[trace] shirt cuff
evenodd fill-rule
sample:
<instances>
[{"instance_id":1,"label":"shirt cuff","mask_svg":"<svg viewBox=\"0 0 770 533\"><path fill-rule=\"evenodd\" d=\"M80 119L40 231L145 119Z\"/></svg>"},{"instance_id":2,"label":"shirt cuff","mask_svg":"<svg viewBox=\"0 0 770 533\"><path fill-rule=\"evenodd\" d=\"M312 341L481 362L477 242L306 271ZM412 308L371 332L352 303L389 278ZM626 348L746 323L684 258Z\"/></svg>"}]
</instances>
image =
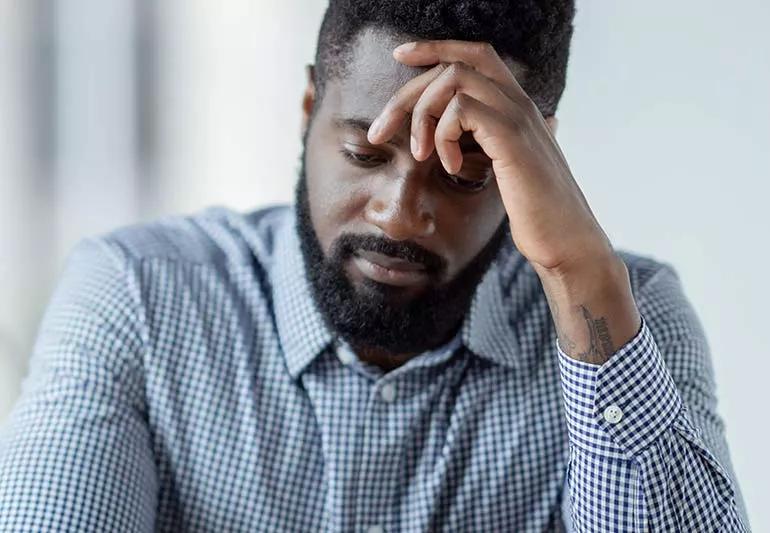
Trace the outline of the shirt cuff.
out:
<instances>
[{"instance_id":1,"label":"shirt cuff","mask_svg":"<svg viewBox=\"0 0 770 533\"><path fill-rule=\"evenodd\" d=\"M567 422L571 443L588 451L608 457L628 459L637 456L673 425L682 408L682 402L673 380L667 369L645 319L642 315L640 331L601 365L582 362L571 358L563 352L557 339L557 346Z\"/></svg>"}]
</instances>

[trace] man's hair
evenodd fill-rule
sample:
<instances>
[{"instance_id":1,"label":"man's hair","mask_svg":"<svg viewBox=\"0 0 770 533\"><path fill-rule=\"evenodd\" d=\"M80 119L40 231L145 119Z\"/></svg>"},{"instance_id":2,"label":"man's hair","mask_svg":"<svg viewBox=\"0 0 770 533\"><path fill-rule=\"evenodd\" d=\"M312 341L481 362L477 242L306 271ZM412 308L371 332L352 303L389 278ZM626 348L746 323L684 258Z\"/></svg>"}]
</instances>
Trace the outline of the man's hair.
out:
<instances>
[{"instance_id":1,"label":"man's hair","mask_svg":"<svg viewBox=\"0 0 770 533\"><path fill-rule=\"evenodd\" d=\"M316 89L318 102L322 99L326 81L333 78L341 78L348 74L345 68L352 55L351 45L364 28L383 29L397 35L405 35L417 39L453 39L489 42L501 57L513 59L522 64L526 70L523 80L518 80L545 117L554 114L564 88L574 13L574 0L331 0L323 19L319 33L316 54Z\"/></svg>"}]
</instances>

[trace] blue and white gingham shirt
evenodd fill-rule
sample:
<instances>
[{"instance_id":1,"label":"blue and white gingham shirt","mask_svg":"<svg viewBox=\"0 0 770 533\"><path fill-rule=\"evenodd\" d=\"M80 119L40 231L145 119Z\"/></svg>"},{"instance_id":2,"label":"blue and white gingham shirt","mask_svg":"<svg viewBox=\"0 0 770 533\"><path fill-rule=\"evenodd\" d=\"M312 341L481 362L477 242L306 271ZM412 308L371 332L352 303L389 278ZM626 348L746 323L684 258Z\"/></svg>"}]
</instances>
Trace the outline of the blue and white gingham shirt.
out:
<instances>
[{"instance_id":1,"label":"blue and white gingham shirt","mask_svg":"<svg viewBox=\"0 0 770 533\"><path fill-rule=\"evenodd\" d=\"M640 332L601 367L572 360L560 351L539 277L512 244L504 249L478 288L458 336L440 349L421 354L389 373L362 362L326 329L308 290L292 207L275 206L248 213L217 209L123 229L82 243L75 249L43 320L22 394L4 431L0 456L0 531L380 531L688 531L745 531L747 527L716 404L709 351L701 326L671 265L622 251L642 319Z\"/></svg>"}]
</instances>

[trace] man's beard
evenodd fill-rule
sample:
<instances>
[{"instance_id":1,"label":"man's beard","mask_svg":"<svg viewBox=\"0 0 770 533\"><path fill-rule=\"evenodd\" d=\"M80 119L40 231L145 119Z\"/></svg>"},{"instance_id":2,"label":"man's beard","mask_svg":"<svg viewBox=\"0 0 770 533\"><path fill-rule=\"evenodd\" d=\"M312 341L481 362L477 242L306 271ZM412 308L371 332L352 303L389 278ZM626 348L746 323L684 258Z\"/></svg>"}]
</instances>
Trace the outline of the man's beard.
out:
<instances>
[{"instance_id":1,"label":"man's beard","mask_svg":"<svg viewBox=\"0 0 770 533\"><path fill-rule=\"evenodd\" d=\"M339 236L332 244L328 259L324 254L312 224L305 170L305 154L303 149L299 178L295 192L295 204L298 232L307 275L315 301L328 328L339 335L355 348L375 348L384 350L394 355L424 352L448 341L457 330L469 309L476 288L504 243L511 242L507 216L505 217L487 244L453 279L445 283L437 283L445 271L445 259L410 241L395 241L381 236L346 233ZM345 265L356 250L367 250L414 262L423 263L431 281L419 294L407 300L397 297L404 289L365 278L357 291L345 272Z\"/></svg>"}]
</instances>

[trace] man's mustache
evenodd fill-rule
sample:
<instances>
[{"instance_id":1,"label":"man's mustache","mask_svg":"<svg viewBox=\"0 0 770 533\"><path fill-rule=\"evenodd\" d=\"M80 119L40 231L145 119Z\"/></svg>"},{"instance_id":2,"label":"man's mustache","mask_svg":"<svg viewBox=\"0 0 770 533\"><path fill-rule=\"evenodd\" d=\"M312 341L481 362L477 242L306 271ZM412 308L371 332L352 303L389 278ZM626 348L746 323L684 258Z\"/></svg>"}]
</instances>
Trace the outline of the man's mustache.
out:
<instances>
[{"instance_id":1,"label":"man's mustache","mask_svg":"<svg viewBox=\"0 0 770 533\"><path fill-rule=\"evenodd\" d=\"M332 261L340 263L352 256L355 252L362 250L374 252L411 262L422 264L429 275L436 277L442 275L446 267L446 261L442 257L411 241L397 241L374 235L364 235L349 233L344 233L333 242L330 254Z\"/></svg>"}]
</instances>

